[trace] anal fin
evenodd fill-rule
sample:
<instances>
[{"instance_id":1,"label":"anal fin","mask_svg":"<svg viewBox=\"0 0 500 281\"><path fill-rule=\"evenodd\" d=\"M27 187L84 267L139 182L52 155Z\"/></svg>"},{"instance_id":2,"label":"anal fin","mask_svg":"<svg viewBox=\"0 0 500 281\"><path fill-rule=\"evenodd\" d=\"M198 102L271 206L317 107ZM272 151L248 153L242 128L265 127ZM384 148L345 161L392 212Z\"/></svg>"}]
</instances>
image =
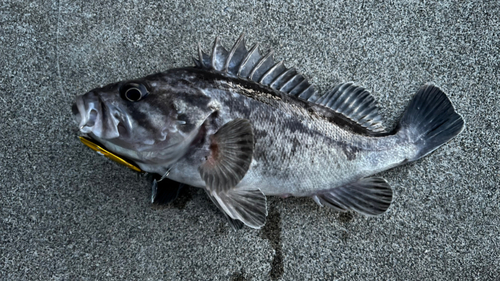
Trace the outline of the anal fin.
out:
<instances>
[{"instance_id":1,"label":"anal fin","mask_svg":"<svg viewBox=\"0 0 500 281\"><path fill-rule=\"evenodd\" d=\"M392 201L393 191L383 178L373 177L371 178L363 178L356 182L317 193L313 197L314 201L321 206L325 205L339 211L345 212L350 210L358 212L365 215L374 216L383 214L389 207Z\"/></svg>"}]
</instances>

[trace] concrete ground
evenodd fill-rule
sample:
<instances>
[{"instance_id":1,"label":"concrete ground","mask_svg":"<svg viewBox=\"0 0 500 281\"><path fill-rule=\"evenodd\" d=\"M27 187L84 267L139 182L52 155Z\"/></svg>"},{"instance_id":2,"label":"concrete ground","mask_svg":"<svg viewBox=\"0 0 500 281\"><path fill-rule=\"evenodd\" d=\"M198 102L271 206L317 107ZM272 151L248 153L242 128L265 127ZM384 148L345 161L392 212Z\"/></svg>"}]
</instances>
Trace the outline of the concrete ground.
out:
<instances>
[{"instance_id":1,"label":"concrete ground","mask_svg":"<svg viewBox=\"0 0 500 281\"><path fill-rule=\"evenodd\" d=\"M0 166L2 173L0 188L0 280L406 280L498 280L500 273L500 163L499 107L500 5L494 1L393 1L375 4L370 1L253 1L222 1L217 3L204 1L18 1L0 1ZM379 101L387 124L392 126L420 85L430 81L443 88L466 121L466 129L457 138L424 159L383 173L395 192L393 205L384 216L370 218L355 214L343 214L317 206L311 199L289 198L268 198L269 215L267 224L261 231L248 228L233 231L201 190L188 189L175 204L160 207L149 204L150 185L143 177L96 154L78 141L78 128L72 119L71 104L74 97L100 85L142 76L171 68L192 65L198 40L208 49L217 35L228 48L244 30L249 43L262 42L262 51L271 48L290 66L295 66L323 91L341 82L354 81L370 89Z\"/></svg>"}]
</instances>

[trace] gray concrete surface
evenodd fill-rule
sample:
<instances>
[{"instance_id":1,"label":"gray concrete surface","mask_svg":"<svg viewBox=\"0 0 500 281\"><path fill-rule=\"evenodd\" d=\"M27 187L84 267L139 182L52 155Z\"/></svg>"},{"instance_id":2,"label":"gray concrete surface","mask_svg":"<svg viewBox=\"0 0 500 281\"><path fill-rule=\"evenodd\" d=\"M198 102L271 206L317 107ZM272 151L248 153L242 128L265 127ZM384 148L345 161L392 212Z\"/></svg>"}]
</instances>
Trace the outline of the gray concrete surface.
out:
<instances>
[{"instance_id":1,"label":"gray concrete surface","mask_svg":"<svg viewBox=\"0 0 500 281\"><path fill-rule=\"evenodd\" d=\"M401 280L498 280L500 274L499 117L500 5L494 1L393 1L375 4L370 1L285 1L123 1L0 1L0 166L2 173L0 189L0 280ZM177 204L160 208L149 205L149 183L131 171L97 155L79 142L70 107L73 97L100 85L190 64L199 40L207 48L218 34L229 47L243 30L251 43L261 42L263 50L273 48L281 59L298 68L323 90L340 82L355 81L371 90L379 101L388 125L395 122L418 87L431 81L444 89L466 121L467 127L459 137L426 158L383 174L395 191L394 204L382 217L368 218L355 214L342 214L316 206L311 199L270 198L268 225L262 230L243 229L233 232L202 191L190 189Z\"/></svg>"}]
</instances>

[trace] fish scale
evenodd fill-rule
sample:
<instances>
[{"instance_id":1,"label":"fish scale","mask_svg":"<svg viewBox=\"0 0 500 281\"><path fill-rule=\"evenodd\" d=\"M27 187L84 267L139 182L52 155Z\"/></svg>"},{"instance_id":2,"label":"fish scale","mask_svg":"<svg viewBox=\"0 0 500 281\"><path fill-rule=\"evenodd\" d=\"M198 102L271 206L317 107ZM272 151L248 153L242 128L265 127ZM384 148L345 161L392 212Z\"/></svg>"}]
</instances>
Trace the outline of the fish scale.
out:
<instances>
[{"instance_id":1,"label":"fish scale","mask_svg":"<svg viewBox=\"0 0 500 281\"><path fill-rule=\"evenodd\" d=\"M308 196L321 206L327 206L339 211L354 211L367 215L380 215L387 211L392 201L392 190L386 180L372 175L399 165L420 159L459 134L465 125L444 92L434 85L427 84L421 87L408 106L396 128L390 132L385 129L374 98L367 90L351 82L341 84L322 95L294 68L287 68L282 61L274 62L273 51L261 54L257 44L247 50L243 33L230 50L223 48L218 37L208 55L199 46L198 57L194 59L195 67L175 69L133 80L120 82L96 89L76 98L73 111L87 145L105 151L104 155L141 171L159 175L160 180L167 177L176 181L204 189L211 200L224 214L231 226L238 228L242 223L255 229L264 226L267 213L266 196ZM161 195L171 201L178 195L178 188L174 188L172 196ZM158 190L156 178L153 185L153 203Z\"/></svg>"},{"instance_id":2,"label":"fish scale","mask_svg":"<svg viewBox=\"0 0 500 281\"><path fill-rule=\"evenodd\" d=\"M373 159L370 164L375 173L389 165L394 165L401 162L410 157L411 150L404 146L399 146L401 150L408 150L407 157L401 159L401 153L394 153L393 147L401 140L391 135L384 138L379 138L353 134L336 126L327 120L315 117L303 108L270 98L265 102L255 100L242 94L238 86L231 84L223 92L205 88L203 92L212 93L213 99L222 101L223 106L220 112L226 112L218 117L218 124L224 124L236 118L244 118L250 120L256 130L268 132L265 137L256 135L254 157L255 162L247 175L238 186L242 188L251 188L257 186L267 195L291 194L295 196L307 196L319 190L326 189L346 183L355 178L360 178L369 175L361 169L365 165L366 159ZM207 85L223 83L222 81L204 81ZM389 149L393 150L393 156L383 153ZM226 91L233 93L233 95L227 95ZM310 179L303 182L299 179ZM360 172L354 174L353 170ZM248 108L254 109L249 112Z\"/></svg>"}]
</instances>

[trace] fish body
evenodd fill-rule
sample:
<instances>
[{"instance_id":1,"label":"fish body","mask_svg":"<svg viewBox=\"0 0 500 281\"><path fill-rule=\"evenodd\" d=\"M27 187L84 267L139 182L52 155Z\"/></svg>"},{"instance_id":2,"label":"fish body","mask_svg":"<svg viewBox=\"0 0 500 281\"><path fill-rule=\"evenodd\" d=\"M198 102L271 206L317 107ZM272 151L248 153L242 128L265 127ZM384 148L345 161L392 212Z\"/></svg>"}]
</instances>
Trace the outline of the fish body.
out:
<instances>
[{"instance_id":1,"label":"fish body","mask_svg":"<svg viewBox=\"0 0 500 281\"><path fill-rule=\"evenodd\" d=\"M226 50L216 41L210 55L200 51L195 67L175 69L134 80L115 83L77 97L73 110L82 132L99 142L112 152L131 160L144 171L166 176L175 181L205 189L209 197L234 225L239 221L257 229L265 224L267 195L291 196L308 196L321 206L325 205L341 211L353 210L368 215L377 215L386 211L392 200L392 190L384 179L370 176L401 164L416 160L426 155L458 134L464 126L463 120L455 111L450 101L440 89L431 85L424 85L410 103L397 128L389 132L383 126L374 98L363 88L350 83L344 83L321 95L296 71L274 61L271 53L261 56L256 47L247 50L242 35L231 50Z\"/></svg>"},{"instance_id":2,"label":"fish body","mask_svg":"<svg viewBox=\"0 0 500 281\"><path fill-rule=\"evenodd\" d=\"M286 95L265 94L262 88L257 92L263 96L256 100L253 91L238 81L230 81L225 77L202 72L194 73L192 69L169 70L165 75L174 80L181 79L188 82L195 88L199 89L203 94L211 97L217 116L210 116L207 120L210 126L209 130L214 133L227 123L238 118L250 120L254 131L255 145L251 166L237 188L258 188L266 195L276 195L311 196L319 190L325 190L351 182L355 180L390 168L414 156L416 150L412 144L399 137L392 135L376 137L353 133L331 122L321 115L322 108L313 104L308 104L309 110L300 103ZM204 188L205 184L197 169L204 161L203 155L209 155L209 145L194 148L170 168L169 179ZM163 165L156 173L163 174L168 168Z\"/></svg>"}]
</instances>

